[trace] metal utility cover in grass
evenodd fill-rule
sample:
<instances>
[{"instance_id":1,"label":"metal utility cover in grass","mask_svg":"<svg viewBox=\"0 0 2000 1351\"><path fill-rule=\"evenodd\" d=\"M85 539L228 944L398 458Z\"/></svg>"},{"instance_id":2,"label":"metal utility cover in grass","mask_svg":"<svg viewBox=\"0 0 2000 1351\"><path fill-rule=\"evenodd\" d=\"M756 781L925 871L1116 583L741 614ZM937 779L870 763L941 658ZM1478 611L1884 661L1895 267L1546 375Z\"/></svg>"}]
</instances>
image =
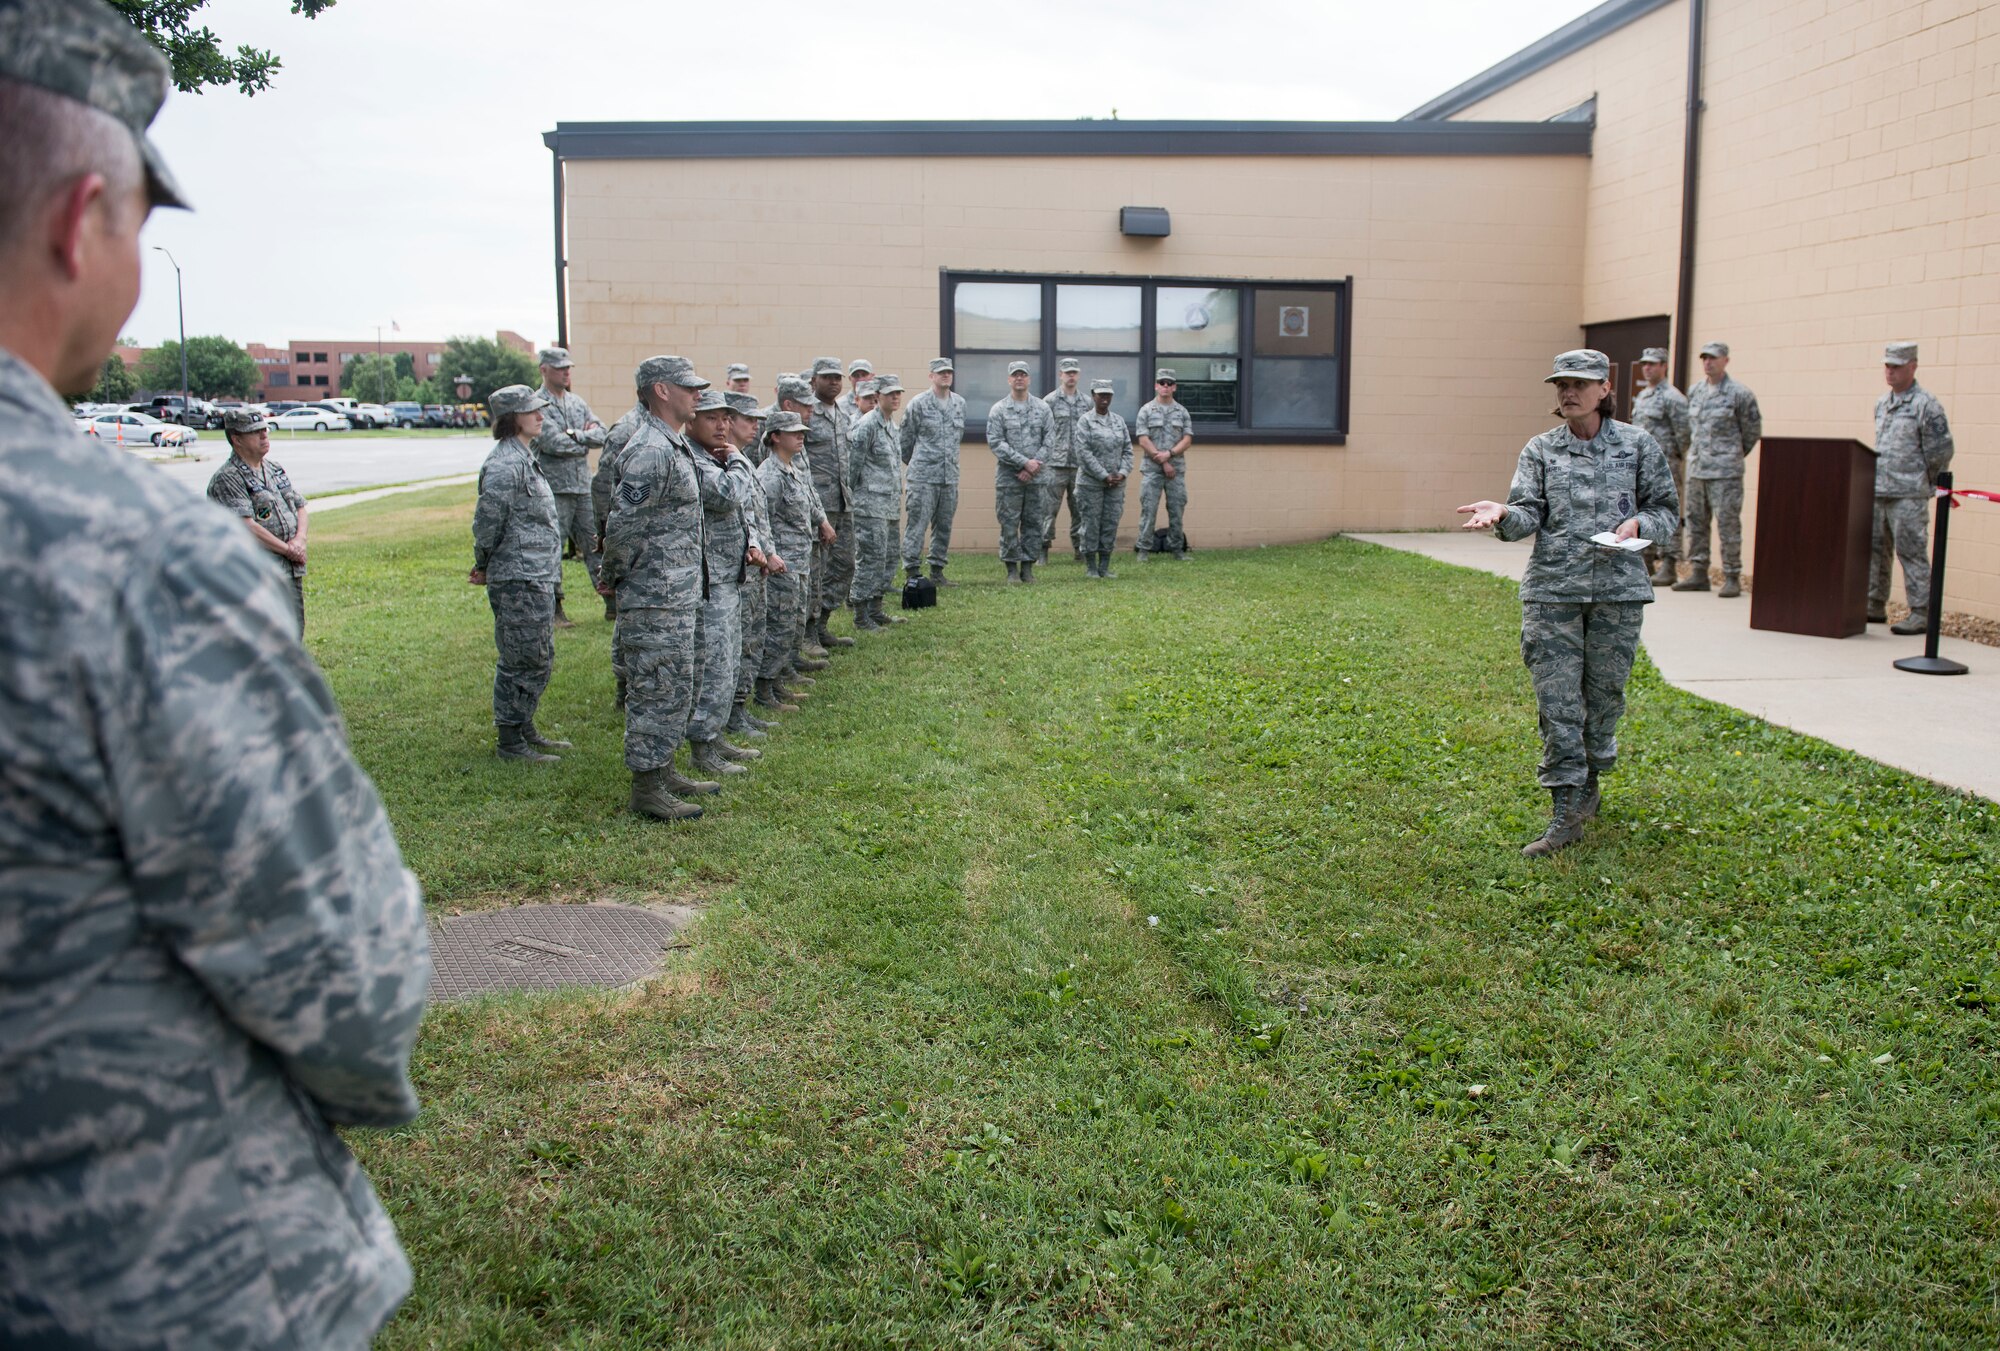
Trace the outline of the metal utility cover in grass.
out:
<instances>
[{"instance_id":1,"label":"metal utility cover in grass","mask_svg":"<svg viewBox=\"0 0 2000 1351\"><path fill-rule=\"evenodd\" d=\"M589 904L585 905L534 905L450 917L432 926L433 999L455 999L499 992L577 987L618 987L655 973L682 927L668 916L645 909L623 905Z\"/></svg>"}]
</instances>

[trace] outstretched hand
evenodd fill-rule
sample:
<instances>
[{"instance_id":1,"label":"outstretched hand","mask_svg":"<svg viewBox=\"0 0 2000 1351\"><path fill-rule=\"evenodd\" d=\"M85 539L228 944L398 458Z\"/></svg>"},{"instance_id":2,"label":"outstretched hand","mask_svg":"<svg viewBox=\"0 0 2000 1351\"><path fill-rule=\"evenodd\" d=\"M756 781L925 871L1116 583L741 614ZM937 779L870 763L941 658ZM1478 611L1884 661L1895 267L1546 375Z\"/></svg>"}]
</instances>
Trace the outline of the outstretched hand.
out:
<instances>
[{"instance_id":1,"label":"outstretched hand","mask_svg":"<svg viewBox=\"0 0 2000 1351\"><path fill-rule=\"evenodd\" d=\"M1471 516L1461 527L1465 530L1489 530L1505 516L1506 510L1505 504L1488 500L1482 500L1474 503L1457 507L1457 514Z\"/></svg>"}]
</instances>

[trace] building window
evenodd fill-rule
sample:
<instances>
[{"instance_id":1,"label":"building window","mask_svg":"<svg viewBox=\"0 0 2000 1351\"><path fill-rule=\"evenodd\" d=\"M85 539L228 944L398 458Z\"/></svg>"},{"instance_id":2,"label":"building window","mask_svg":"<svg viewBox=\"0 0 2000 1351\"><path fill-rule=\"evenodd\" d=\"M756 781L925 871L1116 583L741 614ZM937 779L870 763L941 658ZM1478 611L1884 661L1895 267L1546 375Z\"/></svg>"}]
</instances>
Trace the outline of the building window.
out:
<instances>
[{"instance_id":1,"label":"building window","mask_svg":"<svg viewBox=\"0 0 2000 1351\"><path fill-rule=\"evenodd\" d=\"M317 375L313 377L313 383L315 387L327 387L330 379L324 375Z\"/></svg>"},{"instance_id":2,"label":"building window","mask_svg":"<svg viewBox=\"0 0 2000 1351\"><path fill-rule=\"evenodd\" d=\"M1225 441L1344 441L1347 424L1351 280L1280 282L1139 277L1084 277L948 272L943 275L943 352L955 360L957 389L967 400L968 434L983 434L986 410L1006 393L1005 367L1015 359L1028 362L1037 396L1054 387L1056 361L1073 356L1081 364L1081 389L1096 379L1111 378L1117 387L1112 407L1129 421L1153 394L1153 371L1167 367L1178 376L1177 398L1190 410L1198 435Z\"/></svg>"},{"instance_id":3,"label":"building window","mask_svg":"<svg viewBox=\"0 0 2000 1351\"><path fill-rule=\"evenodd\" d=\"M268 383L273 386L289 386L291 382L291 372L284 370L275 370L270 373Z\"/></svg>"}]
</instances>

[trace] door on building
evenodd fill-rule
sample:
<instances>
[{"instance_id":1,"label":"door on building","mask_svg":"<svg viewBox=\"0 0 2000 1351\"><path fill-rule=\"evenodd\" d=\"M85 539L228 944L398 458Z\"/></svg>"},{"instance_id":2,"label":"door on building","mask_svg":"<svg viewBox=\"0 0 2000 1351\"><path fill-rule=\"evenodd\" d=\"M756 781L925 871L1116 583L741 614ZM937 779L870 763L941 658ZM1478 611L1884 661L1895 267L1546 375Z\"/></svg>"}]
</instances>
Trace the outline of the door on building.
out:
<instances>
[{"instance_id":1,"label":"door on building","mask_svg":"<svg viewBox=\"0 0 2000 1351\"><path fill-rule=\"evenodd\" d=\"M1670 317L1662 316L1584 325L1586 347L1605 353L1611 360L1611 375L1619 420L1629 420L1640 381L1637 369L1641 352L1647 347L1667 347L1670 330Z\"/></svg>"}]
</instances>

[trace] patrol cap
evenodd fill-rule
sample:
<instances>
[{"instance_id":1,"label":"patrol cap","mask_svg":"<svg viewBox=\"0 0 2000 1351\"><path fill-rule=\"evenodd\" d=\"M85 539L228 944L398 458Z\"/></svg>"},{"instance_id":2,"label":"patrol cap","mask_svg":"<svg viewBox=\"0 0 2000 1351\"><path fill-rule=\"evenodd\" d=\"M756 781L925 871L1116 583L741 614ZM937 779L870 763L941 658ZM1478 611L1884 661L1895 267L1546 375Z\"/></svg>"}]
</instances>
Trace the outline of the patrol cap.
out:
<instances>
[{"instance_id":1,"label":"patrol cap","mask_svg":"<svg viewBox=\"0 0 2000 1351\"><path fill-rule=\"evenodd\" d=\"M874 374L874 369L871 362L864 358L858 359L849 364L848 375L852 377L858 374Z\"/></svg>"},{"instance_id":2,"label":"patrol cap","mask_svg":"<svg viewBox=\"0 0 2000 1351\"><path fill-rule=\"evenodd\" d=\"M168 62L120 13L101 0L0 0L0 78L12 79L76 101L123 124L135 140L147 174L150 199L154 205L187 208L188 202L146 132L166 97L169 80Z\"/></svg>"},{"instance_id":3,"label":"patrol cap","mask_svg":"<svg viewBox=\"0 0 2000 1351\"><path fill-rule=\"evenodd\" d=\"M1115 383L1109 379L1098 379L1091 382L1091 394L1115 394Z\"/></svg>"},{"instance_id":4,"label":"patrol cap","mask_svg":"<svg viewBox=\"0 0 2000 1351\"><path fill-rule=\"evenodd\" d=\"M696 413L716 411L729 411L729 406L722 391L706 387L699 395L693 410Z\"/></svg>"},{"instance_id":5,"label":"patrol cap","mask_svg":"<svg viewBox=\"0 0 2000 1351\"><path fill-rule=\"evenodd\" d=\"M487 399L489 411L496 417L535 411L548 407L550 402L534 390L522 383L503 387L492 392Z\"/></svg>"},{"instance_id":6,"label":"patrol cap","mask_svg":"<svg viewBox=\"0 0 2000 1351\"><path fill-rule=\"evenodd\" d=\"M874 391L878 396L887 394L903 392L904 388L898 376L891 374L886 374L877 378L873 383Z\"/></svg>"},{"instance_id":7,"label":"patrol cap","mask_svg":"<svg viewBox=\"0 0 2000 1351\"><path fill-rule=\"evenodd\" d=\"M778 433L806 431L806 424L799 414L786 410L781 410L770 415L765 424L762 434L766 440Z\"/></svg>"},{"instance_id":8,"label":"patrol cap","mask_svg":"<svg viewBox=\"0 0 2000 1351\"><path fill-rule=\"evenodd\" d=\"M639 365L635 373L635 384L641 395L656 383L672 383L686 388L705 389L709 384L695 373L691 361L679 355L658 355L647 359Z\"/></svg>"},{"instance_id":9,"label":"patrol cap","mask_svg":"<svg viewBox=\"0 0 2000 1351\"><path fill-rule=\"evenodd\" d=\"M538 359L538 366L548 368L569 368L574 364L567 350L561 347L552 347L539 350Z\"/></svg>"},{"instance_id":10,"label":"patrol cap","mask_svg":"<svg viewBox=\"0 0 2000 1351\"><path fill-rule=\"evenodd\" d=\"M1918 359L1918 345L1913 342L1895 342L1887 345L1884 351L1884 364L1898 366L1908 364Z\"/></svg>"},{"instance_id":11,"label":"patrol cap","mask_svg":"<svg viewBox=\"0 0 2000 1351\"><path fill-rule=\"evenodd\" d=\"M816 402L809 380L801 375L789 374L781 376L777 382L776 391L780 401L789 400L808 405Z\"/></svg>"},{"instance_id":12,"label":"patrol cap","mask_svg":"<svg viewBox=\"0 0 2000 1351\"><path fill-rule=\"evenodd\" d=\"M732 363L727 366L725 378L729 379L742 378L749 378L751 374L749 366L743 363Z\"/></svg>"},{"instance_id":13,"label":"patrol cap","mask_svg":"<svg viewBox=\"0 0 2000 1351\"><path fill-rule=\"evenodd\" d=\"M837 376L841 375L841 367L838 357L820 357L813 360L810 375L815 378L822 375L831 374Z\"/></svg>"},{"instance_id":14,"label":"patrol cap","mask_svg":"<svg viewBox=\"0 0 2000 1351\"><path fill-rule=\"evenodd\" d=\"M854 387L854 393L857 398L877 395L879 391L878 386L879 382L873 379L858 380Z\"/></svg>"},{"instance_id":15,"label":"patrol cap","mask_svg":"<svg viewBox=\"0 0 2000 1351\"><path fill-rule=\"evenodd\" d=\"M1058 364L1058 372L1071 372L1080 370L1079 362L1074 358L1062 358Z\"/></svg>"},{"instance_id":16,"label":"patrol cap","mask_svg":"<svg viewBox=\"0 0 2000 1351\"><path fill-rule=\"evenodd\" d=\"M248 434L267 429L271 424L263 413L251 408L244 407L226 409L223 416L225 432L231 434Z\"/></svg>"},{"instance_id":17,"label":"patrol cap","mask_svg":"<svg viewBox=\"0 0 2000 1351\"><path fill-rule=\"evenodd\" d=\"M1605 381L1610 379L1610 360L1606 354L1592 349L1576 349L1559 354L1555 359L1552 373L1544 378L1545 383L1566 379L1593 381Z\"/></svg>"},{"instance_id":18,"label":"patrol cap","mask_svg":"<svg viewBox=\"0 0 2000 1351\"><path fill-rule=\"evenodd\" d=\"M723 396L732 412L744 416L753 418L763 415L755 396L747 392L739 391L725 391Z\"/></svg>"},{"instance_id":19,"label":"patrol cap","mask_svg":"<svg viewBox=\"0 0 2000 1351\"><path fill-rule=\"evenodd\" d=\"M928 365L929 372L933 374L954 371L954 366L952 360L946 357L939 357L931 360Z\"/></svg>"},{"instance_id":20,"label":"patrol cap","mask_svg":"<svg viewBox=\"0 0 2000 1351\"><path fill-rule=\"evenodd\" d=\"M1007 372L1009 376L1020 374L1025 375L1030 373L1030 367L1027 362L1018 360L1010 363Z\"/></svg>"},{"instance_id":21,"label":"patrol cap","mask_svg":"<svg viewBox=\"0 0 2000 1351\"><path fill-rule=\"evenodd\" d=\"M1155 383L1177 384L1177 377L1174 371L1168 368L1158 368L1156 372Z\"/></svg>"},{"instance_id":22,"label":"patrol cap","mask_svg":"<svg viewBox=\"0 0 2000 1351\"><path fill-rule=\"evenodd\" d=\"M1731 354L1728 344L1719 341L1706 344L1700 350L1699 355L1704 357L1713 356L1726 358Z\"/></svg>"},{"instance_id":23,"label":"patrol cap","mask_svg":"<svg viewBox=\"0 0 2000 1351\"><path fill-rule=\"evenodd\" d=\"M1641 352L1640 361L1645 363L1665 364L1668 360L1668 355L1665 348L1657 347L1647 347Z\"/></svg>"}]
</instances>

